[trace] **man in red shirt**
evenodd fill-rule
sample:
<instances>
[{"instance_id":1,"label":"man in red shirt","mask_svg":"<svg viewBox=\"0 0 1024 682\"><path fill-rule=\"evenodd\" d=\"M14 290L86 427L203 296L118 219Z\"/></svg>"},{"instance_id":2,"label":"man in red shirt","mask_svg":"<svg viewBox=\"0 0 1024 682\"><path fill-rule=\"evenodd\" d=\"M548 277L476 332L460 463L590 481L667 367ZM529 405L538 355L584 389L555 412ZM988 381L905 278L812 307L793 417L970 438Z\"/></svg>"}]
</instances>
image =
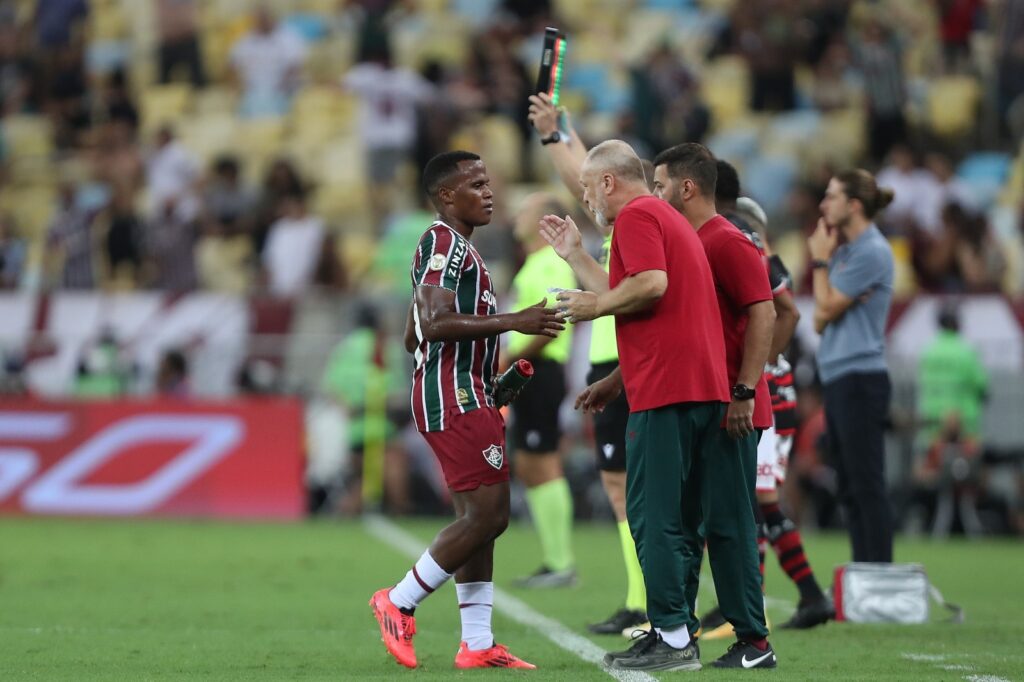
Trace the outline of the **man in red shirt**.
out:
<instances>
[{"instance_id":1,"label":"man in red shirt","mask_svg":"<svg viewBox=\"0 0 1024 682\"><path fill-rule=\"evenodd\" d=\"M758 440L762 431L773 426L770 392L762 372L769 354L776 315L771 287L760 254L747 237L715 210L717 160L704 146L688 142L662 152L655 159L655 195L667 201L693 225L704 248L713 276L723 329L732 399L723 428L717 430L714 447L718 456L708 460L702 472L713 492L704 520L711 565L722 614L733 626L738 640L724 657L715 663L717 667L775 667L775 657L767 640L758 556L756 525L753 512ZM695 603L703 546L692 546L687 549L695 559L688 567L686 590L691 607ZM723 537L736 539L734 543L721 549ZM699 623L694 616L691 627Z\"/></svg>"},{"instance_id":2,"label":"man in red shirt","mask_svg":"<svg viewBox=\"0 0 1024 682\"><path fill-rule=\"evenodd\" d=\"M630 408L626 437L627 515L647 587L647 613L653 628L628 650L604 657L611 668L634 670L683 670L700 668L691 603L686 597L684 575L692 561L686 549L701 543L702 499L701 481L693 477L700 459L717 455L712 451L729 396L720 318L715 301L713 277L693 228L667 204L649 195L640 159L628 144L613 139L591 149L579 174L585 201L600 226L614 225L608 274L581 246L580 235L570 217L544 216L540 230L556 252L570 264L586 292L562 292L557 299L571 323L614 314L620 367L590 387L577 399L577 407L600 411L625 388ZM754 527L750 519L750 544L753 549ZM751 558L756 575L756 553Z\"/></svg>"}]
</instances>

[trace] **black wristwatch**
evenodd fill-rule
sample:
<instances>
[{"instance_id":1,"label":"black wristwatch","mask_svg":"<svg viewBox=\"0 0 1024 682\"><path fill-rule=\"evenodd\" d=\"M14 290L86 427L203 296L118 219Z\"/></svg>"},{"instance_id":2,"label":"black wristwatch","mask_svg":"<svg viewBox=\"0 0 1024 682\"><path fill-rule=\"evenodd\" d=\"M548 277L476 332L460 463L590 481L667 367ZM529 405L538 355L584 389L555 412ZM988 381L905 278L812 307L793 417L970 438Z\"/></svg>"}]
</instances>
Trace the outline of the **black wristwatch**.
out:
<instances>
[{"instance_id":1,"label":"black wristwatch","mask_svg":"<svg viewBox=\"0 0 1024 682\"><path fill-rule=\"evenodd\" d=\"M738 383L732 387L731 392L733 400L741 401L754 399L756 394L756 390L743 384Z\"/></svg>"},{"instance_id":2,"label":"black wristwatch","mask_svg":"<svg viewBox=\"0 0 1024 682\"><path fill-rule=\"evenodd\" d=\"M548 136L541 139L541 144L546 145L560 142L562 137L559 131L556 130Z\"/></svg>"}]
</instances>

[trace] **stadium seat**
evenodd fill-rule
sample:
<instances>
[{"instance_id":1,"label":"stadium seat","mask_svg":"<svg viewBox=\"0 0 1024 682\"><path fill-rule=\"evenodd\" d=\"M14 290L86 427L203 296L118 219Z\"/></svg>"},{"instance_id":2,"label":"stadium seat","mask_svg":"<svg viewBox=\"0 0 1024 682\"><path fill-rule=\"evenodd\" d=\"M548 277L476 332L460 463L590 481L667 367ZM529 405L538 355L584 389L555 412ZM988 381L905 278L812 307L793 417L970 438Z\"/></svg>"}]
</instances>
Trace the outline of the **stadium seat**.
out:
<instances>
[{"instance_id":1,"label":"stadium seat","mask_svg":"<svg viewBox=\"0 0 1024 682\"><path fill-rule=\"evenodd\" d=\"M957 168L957 177L965 184L971 188L972 194L977 198L977 205L987 205L996 202L1011 171L1012 158L1007 154L995 152L980 152L969 155Z\"/></svg>"},{"instance_id":2,"label":"stadium seat","mask_svg":"<svg viewBox=\"0 0 1024 682\"><path fill-rule=\"evenodd\" d=\"M733 163L742 163L758 154L761 136L761 132L754 119L748 119L743 122L713 134L707 141L708 148L717 156Z\"/></svg>"},{"instance_id":3,"label":"stadium seat","mask_svg":"<svg viewBox=\"0 0 1024 682\"><path fill-rule=\"evenodd\" d=\"M232 89L227 87L209 86L196 92L194 99L194 107L197 115L233 115L237 108L237 93Z\"/></svg>"},{"instance_id":4,"label":"stadium seat","mask_svg":"<svg viewBox=\"0 0 1024 682\"><path fill-rule=\"evenodd\" d=\"M49 120L42 116L24 115L13 115L2 118L3 139L7 155L14 159L29 157L47 157L53 152L53 135Z\"/></svg>"},{"instance_id":5,"label":"stadium seat","mask_svg":"<svg viewBox=\"0 0 1024 682\"><path fill-rule=\"evenodd\" d=\"M932 81L928 91L928 125L934 133L943 137L951 137L963 135L972 129L977 121L977 109L981 93L977 79L966 76L949 76Z\"/></svg>"},{"instance_id":6,"label":"stadium seat","mask_svg":"<svg viewBox=\"0 0 1024 682\"><path fill-rule=\"evenodd\" d=\"M749 67L740 57L721 57L709 63L701 74L701 89L704 100L712 112L712 125L715 130L722 130L749 113Z\"/></svg>"},{"instance_id":7,"label":"stadium seat","mask_svg":"<svg viewBox=\"0 0 1024 682\"><path fill-rule=\"evenodd\" d=\"M760 156L752 158L744 165L743 179L744 191L759 202L769 215L774 213L782 207L797 177L798 166L795 159L790 156Z\"/></svg>"},{"instance_id":8,"label":"stadium seat","mask_svg":"<svg viewBox=\"0 0 1024 682\"><path fill-rule=\"evenodd\" d=\"M143 90L140 96L142 127L145 132L152 132L163 124L172 123L178 120L188 111L193 93L190 84L172 83L161 85L153 85Z\"/></svg>"}]
</instances>

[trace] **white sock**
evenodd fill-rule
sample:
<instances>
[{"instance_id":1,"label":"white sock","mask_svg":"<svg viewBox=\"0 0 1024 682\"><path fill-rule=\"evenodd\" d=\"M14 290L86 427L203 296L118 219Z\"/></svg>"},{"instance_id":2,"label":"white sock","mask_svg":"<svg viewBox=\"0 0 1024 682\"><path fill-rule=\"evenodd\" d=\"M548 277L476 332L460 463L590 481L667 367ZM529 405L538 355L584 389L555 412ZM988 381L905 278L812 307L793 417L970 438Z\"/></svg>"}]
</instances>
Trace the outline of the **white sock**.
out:
<instances>
[{"instance_id":1,"label":"white sock","mask_svg":"<svg viewBox=\"0 0 1024 682\"><path fill-rule=\"evenodd\" d=\"M415 565L398 584L389 592L389 597L394 604L400 608L414 609L429 595L451 578L452 574L445 572L430 555L429 551L425 551Z\"/></svg>"},{"instance_id":2,"label":"white sock","mask_svg":"<svg viewBox=\"0 0 1024 682\"><path fill-rule=\"evenodd\" d=\"M455 583L459 603L462 628L462 639L470 650L481 650L491 648L494 644L491 622L494 586L493 582L472 582L468 583Z\"/></svg>"},{"instance_id":3,"label":"white sock","mask_svg":"<svg viewBox=\"0 0 1024 682\"><path fill-rule=\"evenodd\" d=\"M670 630L665 630L661 628L655 628L658 633L666 643L674 648L679 649L685 648L691 640L686 625Z\"/></svg>"}]
</instances>

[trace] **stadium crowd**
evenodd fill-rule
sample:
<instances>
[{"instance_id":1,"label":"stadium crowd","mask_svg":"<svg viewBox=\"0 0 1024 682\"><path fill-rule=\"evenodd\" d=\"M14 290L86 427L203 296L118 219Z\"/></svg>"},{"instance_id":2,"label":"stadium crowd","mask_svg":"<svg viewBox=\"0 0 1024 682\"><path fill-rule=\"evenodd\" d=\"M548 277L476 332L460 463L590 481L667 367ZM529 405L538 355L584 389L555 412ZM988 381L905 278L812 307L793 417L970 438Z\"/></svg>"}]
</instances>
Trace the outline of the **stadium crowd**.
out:
<instances>
[{"instance_id":1,"label":"stadium crowd","mask_svg":"<svg viewBox=\"0 0 1024 682\"><path fill-rule=\"evenodd\" d=\"M552 172L527 118L542 28L556 24L570 35L562 100L583 140L627 139L646 159L677 143L697 140L737 167L745 190L768 212L770 238L793 272L798 294L812 292L806 237L814 230L828 179L840 168L863 164L897 197L877 219L896 257L896 298L905 302L922 293L963 295L997 293L1019 302L1024 286L1024 0L639 0L632 2L530 0L282 0L253 7L228 0L38 0L35 4L4 0L0 13L0 288L22 291L215 291L256 298L282 298L299 308L318 297L364 311L333 331L341 342L323 361L323 383L291 381L285 360L247 365L242 386L285 386L345 406L353 423L352 452L364 449L367 384L387 393L385 503L395 511L435 509L447 502L428 460L407 433L408 358L392 351L396 315L409 302L409 256L432 217L419 190L418 172L435 153L456 147L477 149L487 160L497 189L493 225L474 242L493 270L500 299L524 257L511 229L519 199L537 188L553 189ZM1024 531L1024 475L986 455L977 413L984 409L982 382L971 416L931 415L894 415L893 429L912 441L916 464L904 479L905 520L946 533L955 515L965 532ZM797 373L801 424L795 445L792 503L805 523L835 524L834 473L822 451L821 391L812 373ZM313 508L359 509L358 466L351 466L341 486L331 474L313 485ZM573 457L570 444L566 466L581 514L606 512L586 457ZM187 353L167 353L166 391L181 394L187 383ZM79 377L132 372L91 353ZM125 393L122 382L78 381L79 395ZM949 346L959 325L945 308L942 326ZM589 437L580 423L567 431L572 443ZM1004 477L1017 476L1010 485L988 486L993 471ZM814 353L797 338L793 363ZM918 392L936 375L923 361ZM3 386L24 388L9 371Z\"/></svg>"}]
</instances>

